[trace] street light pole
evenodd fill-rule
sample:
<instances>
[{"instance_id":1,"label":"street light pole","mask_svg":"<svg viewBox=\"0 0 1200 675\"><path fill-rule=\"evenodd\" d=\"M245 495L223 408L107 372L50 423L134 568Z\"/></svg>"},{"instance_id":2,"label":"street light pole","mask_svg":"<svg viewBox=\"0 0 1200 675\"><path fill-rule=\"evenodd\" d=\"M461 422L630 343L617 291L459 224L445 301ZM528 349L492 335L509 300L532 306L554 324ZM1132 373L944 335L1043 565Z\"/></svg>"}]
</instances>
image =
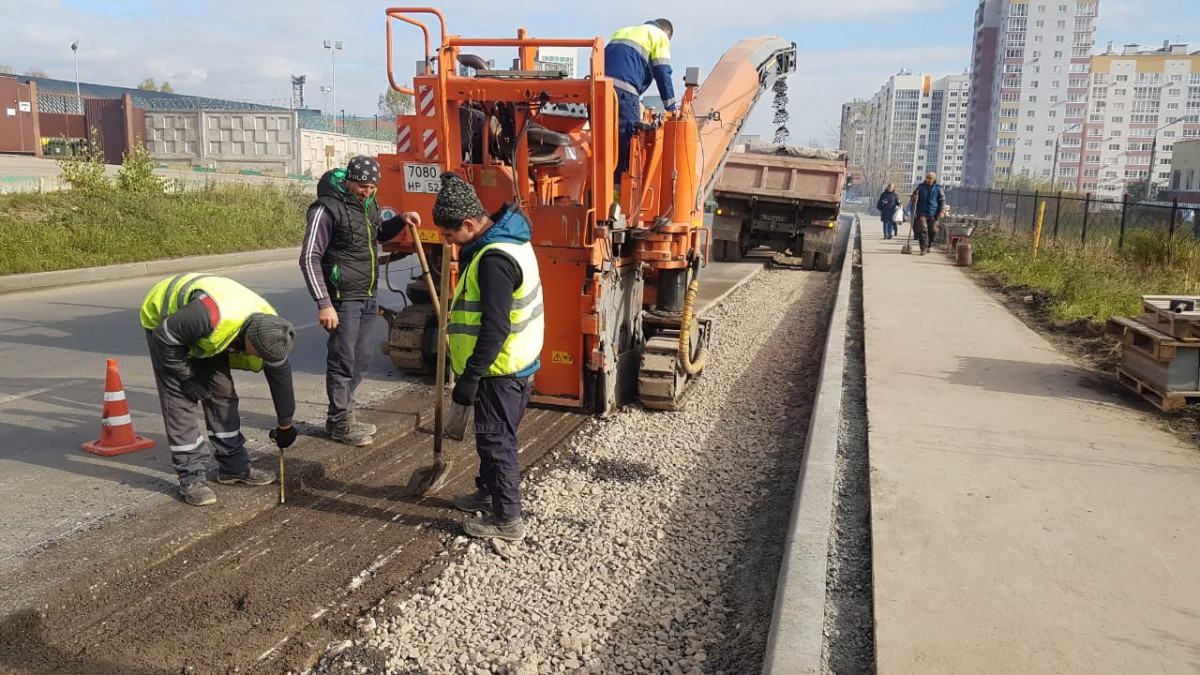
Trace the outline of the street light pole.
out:
<instances>
[{"instance_id":1,"label":"street light pole","mask_svg":"<svg viewBox=\"0 0 1200 675\"><path fill-rule=\"evenodd\" d=\"M332 99L332 108L334 120L335 132L337 131L336 126L336 112L337 108L336 95L336 52L343 49L343 43L339 39L338 41L324 40L324 48L330 51L331 59L332 83L331 93Z\"/></svg>"},{"instance_id":2,"label":"street light pole","mask_svg":"<svg viewBox=\"0 0 1200 675\"><path fill-rule=\"evenodd\" d=\"M76 86L77 104L81 106L80 85L79 79L78 58L77 52L78 50L79 41L76 41L70 45L73 52L75 69L75 80Z\"/></svg>"}]
</instances>

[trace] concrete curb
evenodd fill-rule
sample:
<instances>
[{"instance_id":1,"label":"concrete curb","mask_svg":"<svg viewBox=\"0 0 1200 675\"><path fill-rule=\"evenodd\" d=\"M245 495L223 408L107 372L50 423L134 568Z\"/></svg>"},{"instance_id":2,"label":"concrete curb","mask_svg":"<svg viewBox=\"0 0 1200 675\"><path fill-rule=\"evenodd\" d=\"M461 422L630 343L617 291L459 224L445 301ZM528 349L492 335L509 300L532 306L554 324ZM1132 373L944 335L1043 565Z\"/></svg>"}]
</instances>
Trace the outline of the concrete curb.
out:
<instances>
[{"instance_id":1,"label":"concrete curb","mask_svg":"<svg viewBox=\"0 0 1200 675\"><path fill-rule=\"evenodd\" d=\"M777 583L775 603L762 672L766 675L795 675L822 672L828 551L831 534L840 420L842 415L842 396L853 248L860 221L855 217L848 235L846 251L839 272L840 276L826 341L825 350L798 483Z\"/></svg>"},{"instance_id":2,"label":"concrete curb","mask_svg":"<svg viewBox=\"0 0 1200 675\"><path fill-rule=\"evenodd\" d=\"M23 291L100 281L134 278L143 276L156 275L166 276L183 272L204 271L292 259L299 260L300 247L202 256L48 272L0 276L0 293L16 291Z\"/></svg>"}]
</instances>

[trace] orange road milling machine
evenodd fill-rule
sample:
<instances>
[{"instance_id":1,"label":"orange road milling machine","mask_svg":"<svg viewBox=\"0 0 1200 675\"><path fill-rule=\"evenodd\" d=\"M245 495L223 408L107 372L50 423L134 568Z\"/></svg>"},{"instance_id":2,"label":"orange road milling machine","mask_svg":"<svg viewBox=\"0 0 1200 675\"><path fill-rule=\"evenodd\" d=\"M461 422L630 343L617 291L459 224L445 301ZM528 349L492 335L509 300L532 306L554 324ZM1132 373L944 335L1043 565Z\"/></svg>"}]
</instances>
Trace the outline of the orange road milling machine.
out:
<instances>
[{"instance_id":1,"label":"orange road milling machine","mask_svg":"<svg viewBox=\"0 0 1200 675\"><path fill-rule=\"evenodd\" d=\"M393 89L413 96L414 113L397 117L396 153L378 156L383 171L377 199L386 217L404 210L430 214L443 170L463 175L490 211L507 201L520 207L533 225L533 241L541 273L546 332L533 402L606 415L637 399L651 409L673 410L681 406L704 365L713 321L690 316L710 238L702 205L758 97L796 68L796 46L777 37L747 38L726 52L701 86L698 68L687 68L678 111L661 115L648 110L632 141L629 169L622 177L619 199L614 194L618 113L614 81L604 75L603 40L533 38L520 28L515 38L468 38L447 34L445 17L434 8L392 8L387 10L388 78ZM413 281L407 291L412 303L401 311L384 310L389 326L388 353L398 370L431 373L437 354L436 310L424 285ZM425 55L409 88L399 85L393 71L393 27L403 23L422 31ZM552 47L590 49L590 66L580 79L537 67L538 49ZM438 232L427 216L417 234L436 275L443 249ZM515 49L513 70L499 70L468 50ZM393 260L417 251L410 230L382 246ZM438 20L440 43L432 50L430 30L418 17Z\"/></svg>"}]
</instances>

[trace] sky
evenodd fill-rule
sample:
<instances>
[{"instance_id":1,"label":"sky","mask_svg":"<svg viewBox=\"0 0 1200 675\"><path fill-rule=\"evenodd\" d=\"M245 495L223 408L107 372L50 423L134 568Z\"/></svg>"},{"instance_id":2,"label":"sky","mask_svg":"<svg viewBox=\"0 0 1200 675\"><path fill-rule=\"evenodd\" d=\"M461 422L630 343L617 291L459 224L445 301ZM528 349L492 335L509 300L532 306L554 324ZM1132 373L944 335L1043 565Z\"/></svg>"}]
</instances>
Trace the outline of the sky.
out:
<instances>
[{"instance_id":1,"label":"sky","mask_svg":"<svg viewBox=\"0 0 1200 675\"><path fill-rule=\"evenodd\" d=\"M290 106L292 75L306 75L305 106L326 109L332 102L319 88L332 85L336 67L336 106L348 114L375 115L379 94L387 89L385 11L392 4L359 0L0 0L0 63L20 73L36 68L57 79L75 80L71 43L77 39L80 81L133 87L147 78L169 82L177 93ZM746 36L778 35L798 45L798 71L789 78L790 143L835 147L842 103L874 95L891 75L903 69L936 76L963 72L969 66L975 7L974 0L749 0L739 12L731 0L658 0L649 16L648 3L623 0L566 3L547 0L456 0L437 4L448 20L447 32L470 37L514 37L519 26L540 37L606 38L617 28L662 16L673 21L672 61L678 90L685 67L698 66L706 74L724 52ZM1097 51L1107 43L1156 45L1167 39L1189 43L1191 52L1200 50L1200 16L1191 0L1100 0ZM396 79L410 78L422 50L419 31L402 23L393 23ZM745 132L772 136L770 92L764 94ZM322 42L327 39L344 42L333 63ZM514 53L481 54L506 63Z\"/></svg>"}]
</instances>

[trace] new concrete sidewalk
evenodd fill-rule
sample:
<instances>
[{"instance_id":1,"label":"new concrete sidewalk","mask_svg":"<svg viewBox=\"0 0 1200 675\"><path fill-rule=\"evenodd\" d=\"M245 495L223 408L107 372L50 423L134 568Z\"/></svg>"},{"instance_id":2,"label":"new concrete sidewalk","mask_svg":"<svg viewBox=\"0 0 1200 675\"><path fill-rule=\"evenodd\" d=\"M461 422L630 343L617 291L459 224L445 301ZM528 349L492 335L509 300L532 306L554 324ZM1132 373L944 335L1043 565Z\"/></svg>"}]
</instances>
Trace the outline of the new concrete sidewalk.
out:
<instances>
[{"instance_id":1,"label":"new concrete sidewalk","mask_svg":"<svg viewBox=\"0 0 1200 675\"><path fill-rule=\"evenodd\" d=\"M952 673L1198 673L1200 662L1200 450L1170 434L1146 407L1114 394L1009 313L944 254L901 256L902 239L884 241L874 227L863 227L863 260L877 660L880 675Z\"/></svg>"}]
</instances>

